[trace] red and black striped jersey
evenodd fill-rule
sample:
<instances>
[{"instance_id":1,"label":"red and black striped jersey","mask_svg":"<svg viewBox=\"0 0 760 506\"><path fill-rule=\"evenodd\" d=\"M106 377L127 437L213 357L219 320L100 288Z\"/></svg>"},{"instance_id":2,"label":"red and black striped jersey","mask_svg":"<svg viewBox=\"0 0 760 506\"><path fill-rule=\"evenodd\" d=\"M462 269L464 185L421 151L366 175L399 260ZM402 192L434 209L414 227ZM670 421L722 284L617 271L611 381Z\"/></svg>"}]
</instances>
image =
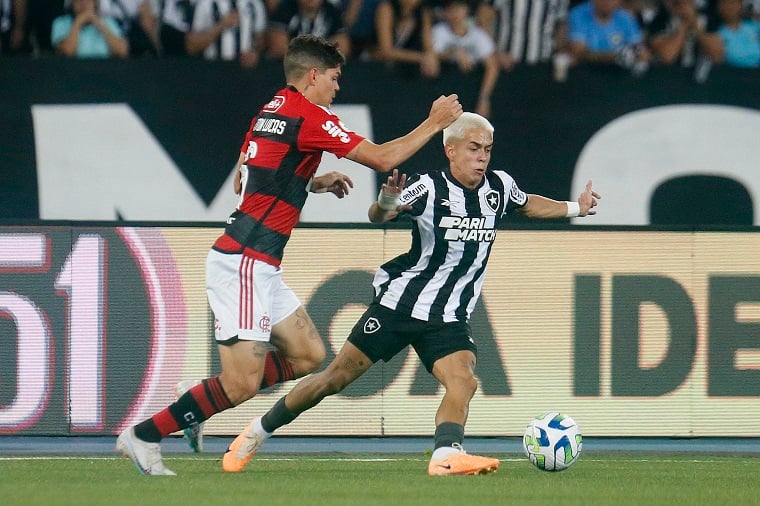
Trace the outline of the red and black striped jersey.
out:
<instances>
[{"instance_id":1,"label":"red and black striped jersey","mask_svg":"<svg viewBox=\"0 0 760 506\"><path fill-rule=\"evenodd\" d=\"M225 232L214 244L214 249L226 253L241 253L279 267L285 246L298 220L307 196L311 181L319 165L324 150L342 158L365 138L346 128L337 116L325 108L314 104L291 85L276 94L252 121L240 151L245 154L243 177L243 195L237 208L228 219Z\"/></svg>"}]
</instances>

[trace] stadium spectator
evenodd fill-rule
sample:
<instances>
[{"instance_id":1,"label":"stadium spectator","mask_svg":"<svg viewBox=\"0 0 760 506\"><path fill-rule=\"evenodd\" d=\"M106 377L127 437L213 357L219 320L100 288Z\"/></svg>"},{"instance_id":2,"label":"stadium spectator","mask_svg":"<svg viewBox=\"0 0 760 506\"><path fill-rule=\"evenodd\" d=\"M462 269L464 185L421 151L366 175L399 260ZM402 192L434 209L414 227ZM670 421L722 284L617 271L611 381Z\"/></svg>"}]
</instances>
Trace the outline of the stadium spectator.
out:
<instances>
[{"instance_id":1,"label":"stadium spectator","mask_svg":"<svg viewBox=\"0 0 760 506\"><path fill-rule=\"evenodd\" d=\"M432 34L433 15L431 9L425 5L422 0L387 0L378 6L375 17L377 38L376 48L372 58L388 62L409 63L417 65L422 76L428 78L438 77L440 70L440 65L438 57L433 49Z\"/></svg>"},{"instance_id":2,"label":"stadium spectator","mask_svg":"<svg viewBox=\"0 0 760 506\"><path fill-rule=\"evenodd\" d=\"M32 52L29 42L26 23L27 17L27 0L0 0L0 54L5 55L23 54Z\"/></svg>"},{"instance_id":3,"label":"stadium spectator","mask_svg":"<svg viewBox=\"0 0 760 506\"><path fill-rule=\"evenodd\" d=\"M487 170L493 144L493 127L483 116L464 112L443 134L444 152L449 162L448 170L434 170L412 176L404 190L405 175L399 181L397 169L383 186L377 202L369 208L371 222L382 223L404 215L412 220L412 246L409 252L387 262L377 270L374 280L374 300L355 325L343 347L327 368L302 380L264 415L253 420L233 442L223 458L241 470L272 433L329 396L338 393L362 375L378 360L388 361L408 346L412 346L426 368L444 388L444 394L435 417L434 450L428 465L429 475L477 474L493 471L499 466L499 460L466 454L462 448L469 405L478 385L475 373L477 349L469 323L471 313L479 297L490 249L496 236L497 225L508 214L518 211L532 218L560 218L595 214L598 196L589 182L577 202L561 202L521 191L510 175L500 170Z\"/></svg>"},{"instance_id":4,"label":"stadium spectator","mask_svg":"<svg viewBox=\"0 0 760 506\"><path fill-rule=\"evenodd\" d=\"M28 34L33 53L36 55L47 55L56 52L51 41L52 23L58 17L67 13L63 0L26 0L27 4L26 15L26 23L28 30Z\"/></svg>"},{"instance_id":5,"label":"stadium spectator","mask_svg":"<svg viewBox=\"0 0 760 506\"><path fill-rule=\"evenodd\" d=\"M647 29L648 33L647 43L657 61L668 65L679 64L684 67L693 67L701 56L714 61L720 57L720 40L715 31L717 25L713 26L707 13L708 8L706 2L700 7L695 4L694 0L664 0Z\"/></svg>"},{"instance_id":6,"label":"stadium spectator","mask_svg":"<svg viewBox=\"0 0 760 506\"><path fill-rule=\"evenodd\" d=\"M179 56L187 55L186 39L192 25L196 0L163 0L163 7L161 11L161 19L159 25L159 37L162 50L164 55Z\"/></svg>"},{"instance_id":7,"label":"stadium spectator","mask_svg":"<svg viewBox=\"0 0 760 506\"><path fill-rule=\"evenodd\" d=\"M283 283L280 265L284 249L309 193L331 192L342 199L353 182L346 176L335 171L315 177L322 155L326 151L382 171L390 170L416 153L436 134L455 120L463 112L456 95L438 98L432 105L428 118L403 137L378 145L349 130L328 108L339 89L338 82L345 59L335 45L317 37L307 35L294 38L283 61L287 83L253 119L238 158L240 170L236 171L235 189L241 195L238 207L230 217L224 234L218 238L208 256L206 269L208 298L215 317L215 335L223 372L192 387L169 406L152 417L122 432L117 440L117 449L131 458L141 473L159 475L175 474L164 466L159 445L162 438L176 431L197 426L213 415L253 398L260 389L314 372L325 358L324 344L313 323L293 291ZM276 350L267 352L267 343L274 345Z\"/></svg>"},{"instance_id":8,"label":"stadium spectator","mask_svg":"<svg viewBox=\"0 0 760 506\"><path fill-rule=\"evenodd\" d=\"M442 61L454 63L464 73L469 73L479 66L483 67L483 77L480 87L475 112L488 118L491 113L491 97L499 76L500 68L495 52L494 42L486 32L475 24L470 15L470 7L467 0L444 0L441 13L444 20L435 24L432 29L433 49Z\"/></svg>"},{"instance_id":9,"label":"stadium spectator","mask_svg":"<svg viewBox=\"0 0 760 506\"><path fill-rule=\"evenodd\" d=\"M158 30L158 6L153 4L153 0L99 0L99 12L104 16L109 16L118 22L129 44L129 51L131 56L159 55L161 51Z\"/></svg>"},{"instance_id":10,"label":"stadium spectator","mask_svg":"<svg viewBox=\"0 0 760 506\"><path fill-rule=\"evenodd\" d=\"M187 50L190 55L202 54L207 60L233 60L238 59L242 67L251 68L257 65L264 50L267 21L266 7L263 0L198 0L191 29L187 36Z\"/></svg>"},{"instance_id":11,"label":"stadium spectator","mask_svg":"<svg viewBox=\"0 0 760 506\"><path fill-rule=\"evenodd\" d=\"M572 8L568 17L569 43L570 55L575 63L586 63L607 65L616 64L640 74L647 69L651 55L644 45L641 31L632 14L621 7L621 0L589 0Z\"/></svg>"},{"instance_id":12,"label":"stadium spectator","mask_svg":"<svg viewBox=\"0 0 760 506\"><path fill-rule=\"evenodd\" d=\"M760 68L760 23L753 19L747 19L742 15L743 9L742 0L718 0L717 6L720 22L718 32L721 42L721 53L716 62L722 62L729 66L745 68Z\"/></svg>"},{"instance_id":13,"label":"stadium spectator","mask_svg":"<svg viewBox=\"0 0 760 506\"><path fill-rule=\"evenodd\" d=\"M112 17L100 15L95 0L72 0L70 13L60 16L53 21L51 37L51 41L57 52L69 57L88 58L127 57L129 52L129 46L119 25Z\"/></svg>"},{"instance_id":14,"label":"stadium spectator","mask_svg":"<svg viewBox=\"0 0 760 506\"><path fill-rule=\"evenodd\" d=\"M369 59L369 54L368 49L372 49L376 42L376 34L375 19L377 7L386 0L348 0L345 7L343 15L344 23L347 29L351 43L352 56L362 59Z\"/></svg>"},{"instance_id":15,"label":"stadium spectator","mask_svg":"<svg viewBox=\"0 0 760 506\"><path fill-rule=\"evenodd\" d=\"M350 39L342 18L342 12L331 3L324 0L281 0L276 11L271 15L268 35L269 55L274 58L282 58L286 53L289 41L299 35L309 34L322 37L336 44L338 48L346 57L350 56L351 48Z\"/></svg>"},{"instance_id":16,"label":"stadium spectator","mask_svg":"<svg viewBox=\"0 0 760 506\"><path fill-rule=\"evenodd\" d=\"M534 64L548 62L556 51L566 39L566 23L570 0L491 0L479 3L476 13L477 24L485 29L494 40L496 45L496 54L502 69L510 70L518 63Z\"/></svg>"}]
</instances>

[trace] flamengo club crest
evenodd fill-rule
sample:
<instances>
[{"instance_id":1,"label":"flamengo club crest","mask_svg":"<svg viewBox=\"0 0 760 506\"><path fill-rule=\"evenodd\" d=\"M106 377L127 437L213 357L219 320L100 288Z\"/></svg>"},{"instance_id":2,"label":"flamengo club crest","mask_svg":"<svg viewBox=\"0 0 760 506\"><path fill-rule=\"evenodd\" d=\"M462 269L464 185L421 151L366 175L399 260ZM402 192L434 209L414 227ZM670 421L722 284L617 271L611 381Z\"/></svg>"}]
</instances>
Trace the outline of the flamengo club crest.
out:
<instances>
[{"instance_id":1,"label":"flamengo club crest","mask_svg":"<svg viewBox=\"0 0 760 506\"><path fill-rule=\"evenodd\" d=\"M365 322L363 328L365 334L369 334L374 333L379 330L381 326L379 321L374 317L369 317Z\"/></svg>"},{"instance_id":2,"label":"flamengo club crest","mask_svg":"<svg viewBox=\"0 0 760 506\"><path fill-rule=\"evenodd\" d=\"M266 332L270 331L270 319L268 316L264 316L260 319L259 324L259 326L262 330Z\"/></svg>"}]
</instances>

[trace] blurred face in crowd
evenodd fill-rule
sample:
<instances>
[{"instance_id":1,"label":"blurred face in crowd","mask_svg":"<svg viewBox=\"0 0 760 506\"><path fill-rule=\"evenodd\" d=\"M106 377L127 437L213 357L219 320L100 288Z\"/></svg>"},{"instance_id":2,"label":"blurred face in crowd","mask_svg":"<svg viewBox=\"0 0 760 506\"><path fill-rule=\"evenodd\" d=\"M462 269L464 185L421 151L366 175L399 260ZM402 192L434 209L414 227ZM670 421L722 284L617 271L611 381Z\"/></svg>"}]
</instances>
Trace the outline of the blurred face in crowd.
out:
<instances>
[{"instance_id":1,"label":"blurred face in crowd","mask_svg":"<svg viewBox=\"0 0 760 506\"><path fill-rule=\"evenodd\" d=\"M721 19L727 23L735 23L741 20L743 5L742 0L718 0L717 9Z\"/></svg>"},{"instance_id":2,"label":"blurred face in crowd","mask_svg":"<svg viewBox=\"0 0 760 506\"><path fill-rule=\"evenodd\" d=\"M444 7L443 16L450 25L456 26L467 21L469 14L469 6L464 0L456 0L449 3Z\"/></svg>"},{"instance_id":3,"label":"blurred face in crowd","mask_svg":"<svg viewBox=\"0 0 760 506\"><path fill-rule=\"evenodd\" d=\"M416 10L420 5L422 0L399 0L399 3L402 9L403 10L409 12Z\"/></svg>"},{"instance_id":4,"label":"blurred face in crowd","mask_svg":"<svg viewBox=\"0 0 760 506\"><path fill-rule=\"evenodd\" d=\"M665 3L666 7L673 15L684 18L688 18L695 12L695 8L693 0L666 0Z\"/></svg>"},{"instance_id":5,"label":"blurred face in crowd","mask_svg":"<svg viewBox=\"0 0 760 506\"><path fill-rule=\"evenodd\" d=\"M298 0L299 10L304 13L315 13L319 10L322 5L323 0Z\"/></svg>"},{"instance_id":6,"label":"blurred face in crowd","mask_svg":"<svg viewBox=\"0 0 760 506\"><path fill-rule=\"evenodd\" d=\"M72 12L76 15L82 14L88 12L94 13L96 5L96 0L71 0L71 6Z\"/></svg>"},{"instance_id":7,"label":"blurred face in crowd","mask_svg":"<svg viewBox=\"0 0 760 506\"><path fill-rule=\"evenodd\" d=\"M611 18L615 10L619 8L621 4L621 0L592 0L594 15L598 18L603 20L607 20Z\"/></svg>"}]
</instances>

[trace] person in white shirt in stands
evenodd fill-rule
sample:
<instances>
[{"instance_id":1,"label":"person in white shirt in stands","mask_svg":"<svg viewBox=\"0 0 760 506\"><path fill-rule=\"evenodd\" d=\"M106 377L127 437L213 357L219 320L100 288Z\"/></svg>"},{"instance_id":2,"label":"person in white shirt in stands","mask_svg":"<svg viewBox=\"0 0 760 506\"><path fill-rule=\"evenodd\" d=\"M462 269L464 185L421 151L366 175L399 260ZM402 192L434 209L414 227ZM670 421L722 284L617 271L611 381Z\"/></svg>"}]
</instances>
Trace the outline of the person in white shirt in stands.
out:
<instances>
[{"instance_id":1,"label":"person in white shirt in stands","mask_svg":"<svg viewBox=\"0 0 760 506\"><path fill-rule=\"evenodd\" d=\"M444 0L442 14L444 20L434 25L432 30L433 50L441 60L455 63L464 74L472 71L479 65L483 66L484 72L479 91L475 112L485 117L489 117L491 113L491 96L497 82L500 70L495 51L494 41L483 29L475 25L470 16L470 8L466 0Z\"/></svg>"},{"instance_id":2,"label":"person in white shirt in stands","mask_svg":"<svg viewBox=\"0 0 760 506\"><path fill-rule=\"evenodd\" d=\"M101 15L110 16L118 22L128 41L131 56L158 55L162 52L158 32L158 6L155 0L99 0L99 10Z\"/></svg>"}]
</instances>

